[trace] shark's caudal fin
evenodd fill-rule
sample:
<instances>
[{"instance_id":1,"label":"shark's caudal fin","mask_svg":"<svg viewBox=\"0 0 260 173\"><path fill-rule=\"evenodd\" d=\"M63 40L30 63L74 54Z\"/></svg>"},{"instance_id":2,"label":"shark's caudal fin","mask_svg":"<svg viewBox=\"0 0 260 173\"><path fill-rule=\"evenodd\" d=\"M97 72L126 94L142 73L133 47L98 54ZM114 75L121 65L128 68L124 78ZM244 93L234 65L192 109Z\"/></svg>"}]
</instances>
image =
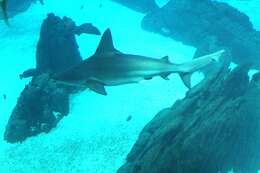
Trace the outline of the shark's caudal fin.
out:
<instances>
[{"instance_id":1,"label":"shark's caudal fin","mask_svg":"<svg viewBox=\"0 0 260 173\"><path fill-rule=\"evenodd\" d=\"M225 51L223 50L219 50L221 51L214 52L214 53L199 57L187 63L183 63L185 64L183 66L186 72L179 73L182 80L186 87L190 89L191 87L191 77L192 73L203 68L213 62L215 62L219 61L219 59Z\"/></svg>"},{"instance_id":2,"label":"shark's caudal fin","mask_svg":"<svg viewBox=\"0 0 260 173\"><path fill-rule=\"evenodd\" d=\"M114 48L112 36L110 29L107 29L103 34L100 42L97 49L96 50L95 54L98 55L96 54L101 54L111 52L120 52Z\"/></svg>"},{"instance_id":3,"label":"shark's caudal fin","mask_svg":"<svg viewBox=\"0 0 260 173\"><path fill-rule=\"evenodd\" d=\"M191 89L191 75L193 74L189 73L181 73L179 74L185 86L189 89Z\"/></svg>"},{"instance_id":4,"label":"shark's caudal fin","mask_svg":"<svg viewBox=\"0 0 260 173\"><path fill-rule=\"evenodd\" d=\"M4 20L7 26L8 25L9 27L9 24L7 12L7 0L4 0L1 2L0 3L3 15Z\"/></svg>"}]
</instances>

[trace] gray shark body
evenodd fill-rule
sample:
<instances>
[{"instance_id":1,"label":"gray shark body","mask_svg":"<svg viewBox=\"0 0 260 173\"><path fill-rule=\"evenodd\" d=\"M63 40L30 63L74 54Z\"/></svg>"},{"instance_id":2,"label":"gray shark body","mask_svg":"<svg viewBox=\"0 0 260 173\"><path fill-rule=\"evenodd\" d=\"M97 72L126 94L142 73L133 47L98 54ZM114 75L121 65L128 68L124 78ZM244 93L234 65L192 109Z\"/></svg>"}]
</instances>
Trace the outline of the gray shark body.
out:
<instances>
[{"instance_id":1,"label":"gray shark body","mask_svg":"<svg viewBox=\"0 0 260 173\"><path fill-rule=\"evenodd\" d=\"M185 85L190 88L190 75L191 73L200 69L214 61L221 56L224 51L219 51L215 53L201 57L186 63L180 64L174 64L169 61L167 56L160 59L156 59L137 55L125 54L119 51L114 48L111 33L109 29L104 32L99 45L94 55L89 58L85 60L80 64L73 67L65 72L55 76L54 79L68 85L78 85L85 86L96 92L100 94L107 95L104 86L112 86L125 84L132 83L137 83L143 80L147 80L151 79L155 76L160 76L165 79L168 79L168 75L172 73L179 73L182 78Z\"/></svg>"}]
</instances>

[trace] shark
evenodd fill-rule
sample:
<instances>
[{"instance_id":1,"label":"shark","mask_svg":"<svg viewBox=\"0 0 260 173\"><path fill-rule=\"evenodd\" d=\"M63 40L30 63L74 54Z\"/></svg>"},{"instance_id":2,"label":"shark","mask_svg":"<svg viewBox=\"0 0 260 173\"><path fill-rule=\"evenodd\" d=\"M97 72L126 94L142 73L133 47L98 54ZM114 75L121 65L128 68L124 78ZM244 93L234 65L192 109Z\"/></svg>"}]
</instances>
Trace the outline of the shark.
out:
<instances>
[{"instance_id":1,"label":"shark","mask_svg":"<svg viewBox=\"0 0 260 173\"><path fill-rule=\"evenodd\" d=\"M90 57L86 59L81 63L76 65L61 73L53 75L52 77L55 81L65 85L86 87L93 91L103 95L107 95L105 87L108 86L115 86L124 84L137 83L144 80L149 80L156 76L160 76L164 79L169 80L168 76L173 73L178 73L180 76L186 87L191 88L191 74L196 71L197 71L213 62L216 62L221 57L225 50L220 50L211 54L203 56L181 64L170 63L168 55L159 59L143 56L123 53L114 47L112 36L110 29L108 28L103 34L95 53Z\"/></svg>"}]
</instances>

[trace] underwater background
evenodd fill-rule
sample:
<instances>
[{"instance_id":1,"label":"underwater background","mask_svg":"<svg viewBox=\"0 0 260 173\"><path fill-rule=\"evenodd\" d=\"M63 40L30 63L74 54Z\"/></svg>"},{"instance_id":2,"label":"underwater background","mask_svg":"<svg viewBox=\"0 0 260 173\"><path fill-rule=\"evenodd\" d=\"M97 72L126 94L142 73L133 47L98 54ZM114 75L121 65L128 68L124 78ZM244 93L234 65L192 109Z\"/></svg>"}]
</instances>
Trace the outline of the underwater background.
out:
<instances>
[{"instance_id":1,"label":"underwater background","mask_svg":"<svg viewBox=\"0 0 260 173\"><path fill-rule=\"evenodd\" d=\"M10 27L7 27L2 20L0 26L0 73L1 77L0 88L0 95L6 94L6 99L0 97L0 172L5 173L75 173L79 172L98 173L112 173L117 171L125 162L126 157L137 140L140 133L147 123L162 109L172 106L176 100L184 98L188 90L184 85L178 75L172 74L168 82L158 77L140 84L133 84L111 87L107 87L108 96L103 96L87 90L70 95L70 114L64 117L50 133L43 133L27 139L21 143L9 144L3 138L6 125L19 96L25 85L29 83L32 78L20 80L19 76L24 70L35 67L36 62L35 57L36 48L39 37L42 22L49 12L61 17L68 16L78 23L90 22L103 33L108 28L112 30L114 44L117 49L124 52L160 58L168 54L171 62L180 63L191 60L195 52L196 48L162 35L146 31L141 28L141 22L145 14L134 11L113 1L107 0L45 0L43 6L38 2L34 4L27 10L9 19ZM221 0L232 6L249 16L251 22L256 30L260 30L260 0ZM86 35L76 36L81 55L84 59L92 55L95 51L101 36ZM203 74L198 72L191 77L193 87L203 79ZM161 7L169 1L163 0L156 0ZM125 120L130 116L132 117L130 121Z\"/></svg>"}]
</instances>

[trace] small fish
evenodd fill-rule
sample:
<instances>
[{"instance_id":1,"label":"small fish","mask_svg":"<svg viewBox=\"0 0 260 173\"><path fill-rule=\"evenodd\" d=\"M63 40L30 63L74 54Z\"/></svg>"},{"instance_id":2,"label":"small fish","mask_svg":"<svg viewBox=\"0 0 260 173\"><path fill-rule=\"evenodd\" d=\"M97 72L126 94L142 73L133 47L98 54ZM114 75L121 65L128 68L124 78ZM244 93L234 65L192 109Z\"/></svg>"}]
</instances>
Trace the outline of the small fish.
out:
<instances>
[{"instance_id":1,"label":"small fish","mask_svg":"<svg viewBox=\"0 0 260 173\"><path fill-rule=\"evenodd\" d=\"M80 35L84 33L87 34L101 35L100 31L97 29L99 28L97 28L90 23L86 23L84 24L83 24L79 26L75 27L74 33L77 35Z\"/></svg>"},{"instance_id":2,"label":"small fish","mask_svg":"<svg viewBox=\"0 0 260 173\"><path fill-rule=\"evenodd\" d=\"M4 20L7 26L8 25L9 26L8 16L7 11L7 0L0 0L0 4L3 15Z\"/></svg>"},{"instance_id":3,"label":"small fish","mask_svg":"<svg viewBox=\"0 0 260 173\"><path fill-rule=\"evenodd\" d=\"M23 72L23 73L19 75L19 78L22 79L34 76L37 74L37 70L35 69L29 69Z\"/></svg>"},{"instance_id":4,"label":"small fish","mask_svg":"<svg viewBox=\"0 0 260 173\"><path fill-rule=\"evenodd\" d=\"M129 115L126 120L128 122L133 118L131 117L133 116Z\"/></svg>"},{"instance_id":5,"label":"small fish","mask_svg":"<svg viewBox=\"0 0 260 173\"><path fill-rule=\"evenodd\" d=\"M5 101L7 97L6 94L3 94L3 98Z\"/></svg>"}]
</instances>

